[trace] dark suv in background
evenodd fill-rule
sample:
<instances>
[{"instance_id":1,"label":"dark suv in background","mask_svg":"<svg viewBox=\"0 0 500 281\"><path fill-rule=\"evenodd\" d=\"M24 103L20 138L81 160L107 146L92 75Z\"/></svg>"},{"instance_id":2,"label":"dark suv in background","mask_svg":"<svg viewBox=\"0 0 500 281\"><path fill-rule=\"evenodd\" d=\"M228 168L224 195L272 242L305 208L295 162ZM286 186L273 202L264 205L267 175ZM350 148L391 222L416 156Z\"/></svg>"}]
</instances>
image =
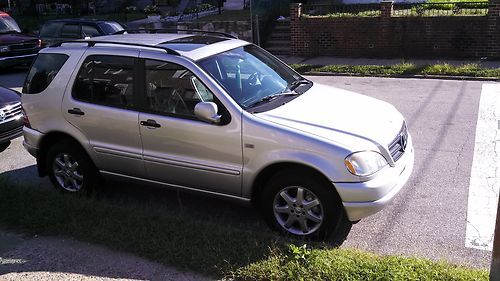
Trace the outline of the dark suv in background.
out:
<instances>
[{"instance_id":1,"label":"dark suv in background","mask_svg":"<svg viewBox=\"0 0 500 281\"><path fill-rule=\"evenodd\" d=\"M45 24L41 27L39 36L42 41L43 46L48 46L65 41L77 39L83 39L87 37L94 37L113 34L125 29L120 23L114 21L81 19L59 19L45 22Z\"/></svg>"},{"instance_id":2,"label":"dark suv in background","mask_svg":"<svg viewBox=\"0 0 500 281\"><path fill-rule=\"evenodd\" d=\"M6 88L0 87L0 152L6 149L9 145L11 140L18 137L22 135L23 125L21 102L20 94L12 90Z\"/></svg>"},{"instance_id":3,"label":"dark suv in background","mask_svg":"<svg viewBox=\"0 0 500 281\"><path fill-rule=\"evenodd\" d=\"M0 69L21 64L29 64L40 50L41 42L38 38L22 34L20 29L15 20L6 13L0 11Z\"/></svg>"}]
</instances>

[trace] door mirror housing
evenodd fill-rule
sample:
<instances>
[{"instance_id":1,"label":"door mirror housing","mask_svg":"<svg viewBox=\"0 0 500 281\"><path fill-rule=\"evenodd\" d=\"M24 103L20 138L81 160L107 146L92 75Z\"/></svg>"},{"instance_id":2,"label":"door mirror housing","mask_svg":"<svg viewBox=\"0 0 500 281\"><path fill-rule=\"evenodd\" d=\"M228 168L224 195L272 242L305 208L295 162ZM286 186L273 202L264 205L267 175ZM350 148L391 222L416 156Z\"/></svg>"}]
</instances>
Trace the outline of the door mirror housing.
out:
<instances>
[{"instance_id":1,"label":"door mirror housing","mask_svg":"<svg viewBox=\"0 0 500 281\"><path fill-rule=\"evenodd\" d=\"M197 118L205 122L213 124L219 124L221 121L222 116L218 114L218 109L217 105L213 102L198 102L194 108L194 112Z\"/></svg>"}]
</instances>

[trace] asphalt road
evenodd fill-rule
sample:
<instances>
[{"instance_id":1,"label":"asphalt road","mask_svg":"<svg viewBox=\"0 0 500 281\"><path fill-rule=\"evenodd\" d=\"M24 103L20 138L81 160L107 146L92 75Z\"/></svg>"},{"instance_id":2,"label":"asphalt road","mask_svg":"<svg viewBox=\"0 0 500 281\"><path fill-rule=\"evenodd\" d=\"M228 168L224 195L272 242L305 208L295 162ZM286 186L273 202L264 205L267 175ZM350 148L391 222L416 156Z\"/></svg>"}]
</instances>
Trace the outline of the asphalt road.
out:
<instances>
[{"instance_id":1,"label":"asphalt road","mask_svg":"<svg viewBox=\"0 0 500 281\"><path fill-rule=\"evenodd\" d=\"M485 268L489 267L491 252L468 248L465 247L465 233L467 217L467 200L474 146L475 130L482 82L408 79L336 77L311 77L313 81L358 92L390 102L398 108L406 118L413 138L416 154L416 161L413 174L408 183L392 204L379 213L361 221L353 227L343 247L352 247L384 254L393 254L424 257L436 260L444 260L454 263ZM25 152L21 144L21 139L16 139L8 149L0 154L0 178L8 177L10 181L27 182L43 188L49 188L50 184L47 179L40 179L36 176L34 159ZM237 217L233 223L250 227L265 227L251 209L235 206L231 204L215 200L216 211L227 217ZM214 206L206 207L206 199L188 195L182 195L186 205L197 213L214 212ZM11 74L0 74L0 85L11 87L21 87L25 74L22 70ZM171 192L166 192L155 200L174 200ZM128 191L135 200L148 200L139 196L133 191ZM352 114L356 114L355 107Z\"/></svg>"}]
</instances>

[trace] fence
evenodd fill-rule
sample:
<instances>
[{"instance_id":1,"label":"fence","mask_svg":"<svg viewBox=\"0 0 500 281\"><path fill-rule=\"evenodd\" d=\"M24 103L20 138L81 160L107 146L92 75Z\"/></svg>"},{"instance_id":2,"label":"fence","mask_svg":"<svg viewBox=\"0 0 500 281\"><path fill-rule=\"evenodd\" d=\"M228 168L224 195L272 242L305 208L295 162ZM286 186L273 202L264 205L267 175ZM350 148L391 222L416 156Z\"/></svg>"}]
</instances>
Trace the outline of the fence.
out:
<instances>
[{"instance_id":1,"label":"fence","mask_svg":"<svg viewBox=\"0 0 500 281\"><path fill-rule=\"evenodd\" d=\"M386 2L370 4L324 5L326 4L313 5L302 5L302 17L377 17L382 16L383 11L389 12L388 16L397 17L411 17L416 16L427 17L450 16L485 16L488 12L488 1L482 2L451 2L419 3L398 3Z\"/></svg>"},{"instance_id":2,"label":"fence","mask_svg":"<svg viewBox=\"0 0 500 281\"><path fill-rule=\"evenodd\" d=\"M299 3L290 5L291 54L299 56L319 56L323 55L353 57L402 57L413 58L417 57L460 58L481 57L500 58L500 0L491 0L487 2L418 3L414 4L383 2L376 4L342 5L303 5Z\"/></svg>"}]
</instances>

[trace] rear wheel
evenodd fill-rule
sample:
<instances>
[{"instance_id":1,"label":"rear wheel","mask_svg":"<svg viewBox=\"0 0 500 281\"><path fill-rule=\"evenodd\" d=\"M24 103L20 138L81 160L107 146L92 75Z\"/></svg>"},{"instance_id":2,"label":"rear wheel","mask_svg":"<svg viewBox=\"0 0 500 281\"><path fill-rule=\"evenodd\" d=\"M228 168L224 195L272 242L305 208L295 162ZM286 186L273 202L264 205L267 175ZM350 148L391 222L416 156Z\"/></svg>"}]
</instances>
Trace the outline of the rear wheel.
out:
<instances>
[{"instance_id":1,"label":"rear wheel","mask_svg":"<svg viewBox=\"0 0 500 281\"><path fill-rule=\"evenodd\" d=\"M48 170L49 177L56 188L69 193L89 193L94 190L98 182L99 175L91 160L79 146L77 143L70 141L62 141L54 145L48 150L46 166Z\"/></svg>"},{"instance_id":2,"label":"rear wheel","mask_svg":"<svg viewBox=\"0 0 500 281\"><path fill-rule=\"evenodd\" d=\"M314 173L298 170L286 170L278 173L271 178L264 187L261 197L261 209L266 220L271 227L285 234L304 239L323 240L332 237L335 242L341 244L345 239L352 225L346 218L344 209L341 201L333 185Z\"/></svg>"}]
</instances>

